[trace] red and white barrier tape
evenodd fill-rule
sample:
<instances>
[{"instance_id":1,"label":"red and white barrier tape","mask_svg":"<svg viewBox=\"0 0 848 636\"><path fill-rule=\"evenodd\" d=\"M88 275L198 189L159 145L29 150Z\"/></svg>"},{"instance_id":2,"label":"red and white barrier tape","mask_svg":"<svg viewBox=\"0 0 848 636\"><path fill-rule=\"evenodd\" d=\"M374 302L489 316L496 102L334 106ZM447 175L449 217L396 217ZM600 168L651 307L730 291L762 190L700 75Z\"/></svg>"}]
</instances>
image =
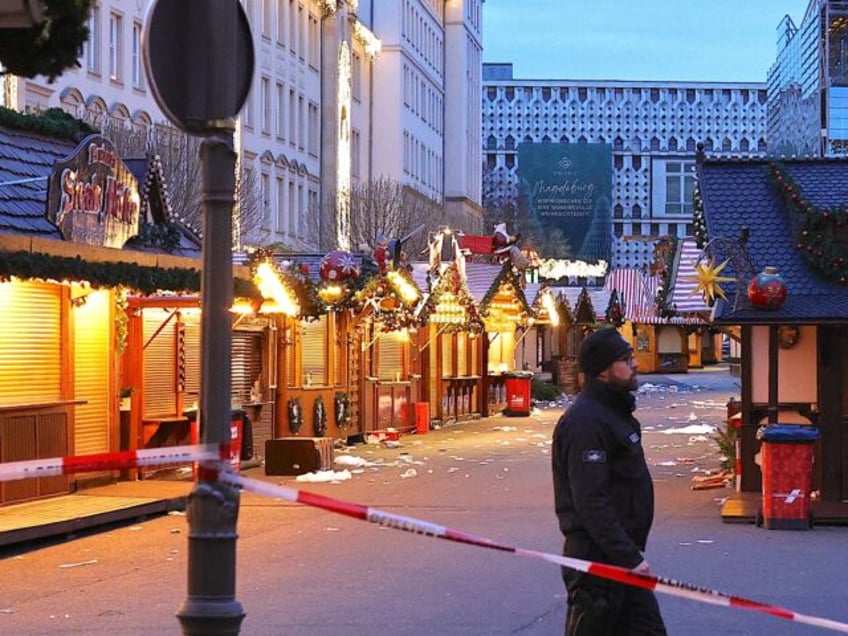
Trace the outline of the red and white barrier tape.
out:
<instances>
[{"instance_id":1,"label":"red and white barrier tape","mask_svg":"<svg viewBox=\"0 0 848 636\"><path fill-rule=\"evenodd\" d=\"M353 503L241 476L228 471L220 474L221 480L255 493L287 501L304 504L387 527L447 540L539 559L621 583L708 604L752 610L788 620L848 634L848 624L828 619L798 613L784 608L657 576L638 574L620 567L504 545L479 536L465 533L410 517L395 514Z\"/></svg>"},{"instance_id":2,"label":"red and white barrier tape","mask_svg":"<svg viewBox=\"0 0 848 636\"><path fill-rule=\"evenodd\" d=\"M221 459L223 451L214 445L186 445L178 446L84 455L73 457L67 457L0 463L0 482L23 479L54 476L74 473L122 469L183 463L215 461Z\"/></svg>"}]
</instances>

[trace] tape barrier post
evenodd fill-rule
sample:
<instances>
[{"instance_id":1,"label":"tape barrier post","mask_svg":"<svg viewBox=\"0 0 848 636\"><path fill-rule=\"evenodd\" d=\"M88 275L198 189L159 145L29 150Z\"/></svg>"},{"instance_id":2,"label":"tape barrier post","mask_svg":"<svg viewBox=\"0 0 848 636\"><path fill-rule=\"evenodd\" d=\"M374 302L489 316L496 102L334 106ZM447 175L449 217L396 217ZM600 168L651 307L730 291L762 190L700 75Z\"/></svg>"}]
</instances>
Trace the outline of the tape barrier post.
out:
<instances>
[{"instance_id":1,"label":"tape barrier post","mask_svg":"<svg viewBox=\"0 0 848 636\"><path fill-rule=\"evenodd\" d=\"M638 574L624 568L548 553L508 546L476 535L465 533L414 518L383 511L359 504L285 487L238 475L229 471L223 471L219 476L222 480L254 493L290 502L303 504L377 524L381 526L466 544L538 559L621 583L708 604L756 611L779 618L848 634L848 624L824 618L802 614L784 608L657 576Z\"/></svg>"}]
</instances>

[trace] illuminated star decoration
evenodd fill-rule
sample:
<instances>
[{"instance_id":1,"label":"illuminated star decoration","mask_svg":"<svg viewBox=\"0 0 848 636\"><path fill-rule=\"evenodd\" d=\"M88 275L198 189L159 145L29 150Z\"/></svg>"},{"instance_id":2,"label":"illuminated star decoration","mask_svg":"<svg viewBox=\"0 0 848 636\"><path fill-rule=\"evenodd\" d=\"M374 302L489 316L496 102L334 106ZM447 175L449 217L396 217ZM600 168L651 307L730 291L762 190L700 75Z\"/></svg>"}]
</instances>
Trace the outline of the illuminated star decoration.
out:
<instances>
[{"instance_id":1,"label":"illuminated star decoration","mask_svg":"<svg viewBox=\"0 0 848 636\"><path fill-rule=\"evenodd\" d=\"M696 287L689 295L701 293L707 305L712 306L715 301L719 296L725 299L727 298L720 284L724 282L734 282L735 278L719 275L728 263L729 259L717 266L711 258L709 262L699 262L695 264L696 275L685 277L688 279L697 283Z\"/></svg>"}]
</instances>

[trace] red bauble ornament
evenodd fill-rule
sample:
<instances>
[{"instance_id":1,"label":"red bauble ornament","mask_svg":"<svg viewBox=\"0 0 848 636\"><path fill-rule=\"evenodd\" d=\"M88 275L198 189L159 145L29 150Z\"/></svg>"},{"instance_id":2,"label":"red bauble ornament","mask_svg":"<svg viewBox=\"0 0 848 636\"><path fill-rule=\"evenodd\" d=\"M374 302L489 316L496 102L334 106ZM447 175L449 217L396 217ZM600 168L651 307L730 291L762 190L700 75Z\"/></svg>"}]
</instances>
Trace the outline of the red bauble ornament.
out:
<instances>
[{"instance_id":1,"label":"red bauble ornament","mask_svg":"<svg viewBox=\"0 0 848 636\"><path fill-rule=\"evenodd\" d=\"M763 271L752 278L748 287L747 294L752 306L757 309L774 310L779 308L786 299L788 295L788 291L782 278L775 267L766 266Z\"/></svg>"},{"instance_id":2,"label":"red bauble ornament","mask_svg":"<svg viewBox=\"0 0 848 636\"><path fill-rule=\"evenodd\" d=\"M356 256L349 252L341 250L335 250L326 254L321 261L319 272L320 278L325 281L338 282L358 277L360 273L360 268L359 261Z\"/></svg>"}]
</instances>

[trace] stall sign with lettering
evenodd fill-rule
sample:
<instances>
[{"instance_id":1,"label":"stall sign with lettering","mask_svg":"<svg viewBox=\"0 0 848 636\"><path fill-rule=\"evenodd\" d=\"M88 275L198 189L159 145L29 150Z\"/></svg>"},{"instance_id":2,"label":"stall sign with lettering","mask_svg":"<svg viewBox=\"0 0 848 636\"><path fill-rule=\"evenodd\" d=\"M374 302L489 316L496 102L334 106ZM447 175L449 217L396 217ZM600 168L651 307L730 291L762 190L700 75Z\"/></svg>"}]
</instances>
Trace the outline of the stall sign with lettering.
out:
<instances>
[{"instance_id":1,"label":"stall sign with lettering","mask_svg":"<svg viewBox=\"0 0 848 636\"><path fill-rule=\"evenodd\" d=\"M65 240L94 245L119 248L139 232L140 201L138 181L118 155L112 143L97 134L84 139L68 158L55 164L49 180L47 208L47 218L57 226Z\"/></svg>"}]
</instances>

